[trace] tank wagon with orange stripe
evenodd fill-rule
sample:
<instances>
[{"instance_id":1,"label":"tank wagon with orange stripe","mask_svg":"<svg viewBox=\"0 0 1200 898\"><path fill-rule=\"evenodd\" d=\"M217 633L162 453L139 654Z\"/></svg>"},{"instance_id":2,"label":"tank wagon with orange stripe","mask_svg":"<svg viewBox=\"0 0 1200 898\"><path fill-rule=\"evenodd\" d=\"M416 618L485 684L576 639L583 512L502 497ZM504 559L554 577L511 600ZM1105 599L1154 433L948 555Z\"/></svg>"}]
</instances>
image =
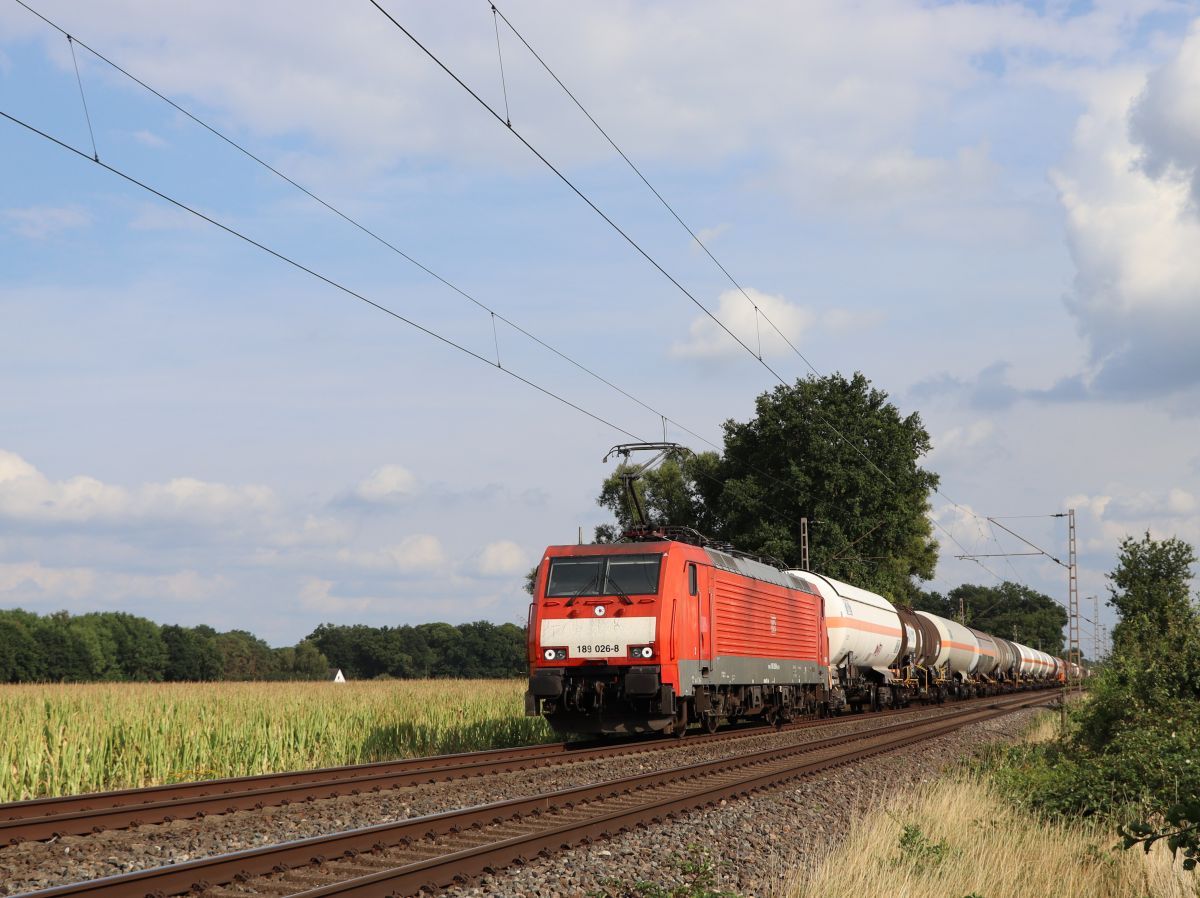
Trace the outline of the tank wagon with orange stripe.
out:
<instances>
[{"instance_id":1,"label":"tank wagon with orange stripe","mask_svg":"<svg viewBox=\"0 0 1200 898\"><path fill-rule=\"evenodd\" d=\"M998 693L1056 678L1065 668L1062 661L1026 646L984 633L930 613L897 606L878 594L812 573L793 571L793 575L807 577L816 585L824 600L830 650L831 685L829 699L831 708L874 709L906 704L913 700L934 701Z\"/></svg>"},{"instance_id":2,"label":"tank wagon with orange stripe","mask_svg":"<svg viewBox=\"0 0 1200 898\"><path fill-rule=\"evenodd\" d=\"M559 732L576 733L684 732L694 722L711 731L723 721L755 718L777 723L804 716L967 697L1051 682L1066 669L1063 662L1023 645L980 632L935 615L899 607L875 593L807 571L789 570L678 530L640 530L621 543L548 547L538 567L528 621L530 674L525 713L544 716Z\"/></svg>"}]
</instances>

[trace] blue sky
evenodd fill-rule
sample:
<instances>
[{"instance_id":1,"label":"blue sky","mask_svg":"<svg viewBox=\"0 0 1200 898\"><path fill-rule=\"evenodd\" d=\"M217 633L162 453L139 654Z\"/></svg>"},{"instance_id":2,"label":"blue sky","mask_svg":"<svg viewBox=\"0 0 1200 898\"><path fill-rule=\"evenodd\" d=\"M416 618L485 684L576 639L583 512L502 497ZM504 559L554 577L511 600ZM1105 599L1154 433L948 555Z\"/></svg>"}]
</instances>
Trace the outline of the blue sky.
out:
<instances>
[{"instance_id":1,"label":"blue sky","mask_svg":"<svg viewBox=\"0 0 1200 898\"><path fill-rule=\"evenodd\" d=\"M585 6L514 0L501 8L820 371L862 371L928 424L945 495L979 515L1079 511L1082 595L1101 594L1120 537L1145 531L1200 541L1199 303L1200 37L1193 3L621 3ZM523 620L522 576L546 544L569 541L604 518L594 503L605 450L622 435L183 214L91 164L0 121L0 603L42 611L122 608L166 622L249 628L276 643L293 642L322 621ZM38 10L484 303L710 440L727 417L745 418L771 379L368 4L160 4L128 0L81 5L44 0ZM495 350L490 316L334 216L80 49L78 57L100 158L489 358ZM734 331L751 338L754 313L508 33L501 32L512 122ZM0 3L0 109L91 153L67 40L10 0ZM489 5L390 2L387 8L491 103L503 104ZM661 437L660 420L500 325L502 363L638 435ZM939 497L932 513L970 552L1018 548ZM992 560L989 568L1065 598L1065 575L1049 561ZM995 580L945 538L935 588ZM1057 555L1066 553L1061 520L1009 522ZM808 371L790 351L767 342L768 361L788 379Z\"/></svg>"}]
</instances>

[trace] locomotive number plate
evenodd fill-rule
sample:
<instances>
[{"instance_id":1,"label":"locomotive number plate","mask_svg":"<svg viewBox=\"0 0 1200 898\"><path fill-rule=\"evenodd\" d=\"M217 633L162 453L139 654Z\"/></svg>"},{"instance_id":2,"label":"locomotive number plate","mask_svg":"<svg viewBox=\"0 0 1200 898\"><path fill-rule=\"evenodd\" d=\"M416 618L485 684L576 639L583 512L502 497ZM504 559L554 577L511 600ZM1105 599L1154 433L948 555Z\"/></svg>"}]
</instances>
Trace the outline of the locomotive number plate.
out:
<instances>
[{"instance_id":1,"label":"locomotive number plate","mask_svg":"<svg viewBox=\"0 0 1200 898\"><path fill-rule=\"evenodd\" d=\"M599 644L591 645L586 644L574 646L572 654L579 657L589 657L615 655L623 655L623 647L618 644Z\"/></svg>"}]
</instances>

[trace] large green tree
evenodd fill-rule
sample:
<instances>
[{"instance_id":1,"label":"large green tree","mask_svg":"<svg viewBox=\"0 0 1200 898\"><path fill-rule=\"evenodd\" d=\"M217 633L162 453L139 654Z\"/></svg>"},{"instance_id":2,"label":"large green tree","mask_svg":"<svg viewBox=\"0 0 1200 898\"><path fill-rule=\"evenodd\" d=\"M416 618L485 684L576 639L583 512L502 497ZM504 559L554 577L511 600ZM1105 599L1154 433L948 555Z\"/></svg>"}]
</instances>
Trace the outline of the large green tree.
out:
<instances>
[{"instance_id":1,"label":"large green tree","mask_svg":"<svg viewBox=\"0 0 1200 898\"><path fill-rule=\"evenodd\" d=\"M1150 627L1163 632L1176 623L1193 621L1196 614L1191 595L1192 568L1197 561L1192 545L1174 537L1155 541L1147 531L1140 541L1128 536L1120 542L1117 567L1111 574L1109 606L1114 608L1122 618L1114 630L1114 644L1126 640L1131 632L1130 622L1142 618Z\"/></svg>"},{"instance_id":2,"label":"large green tree","mask_svg":"<svg viewBox=\"0 0 1200 898\"><path fill-rule=\"evenodd\" d=\"M751 420L724 422L724 451L670 460L642 479L643 495L652 523L684 524L748 552L774 557L794 566L800 564L801 518L809 518L811 568L904 601L915 581L932 577L937 549L927 515L929 494L938 484L938 476L919 465L932 444L918 414L904 415L859 372L848 379L838 374L804 379L760 395ZM618 523L598 532L600 538L615 535L629 520L618 471L605 481L598 502L615 513Z\"/></svg>"}]
</instances>

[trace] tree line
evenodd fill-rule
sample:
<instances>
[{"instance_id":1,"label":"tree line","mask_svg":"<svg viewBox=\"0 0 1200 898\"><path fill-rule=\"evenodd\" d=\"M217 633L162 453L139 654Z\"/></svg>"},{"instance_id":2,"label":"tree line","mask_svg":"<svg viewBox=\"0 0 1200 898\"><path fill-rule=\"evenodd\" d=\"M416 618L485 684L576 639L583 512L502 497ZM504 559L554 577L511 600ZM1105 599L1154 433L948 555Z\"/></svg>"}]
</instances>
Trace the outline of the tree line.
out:
<instances>
[{"instance_id":1,"label":"tree line","mask_svg":"<svg viewBox=\"0 0 1200 898\"><path fill-rule=\"evenodd\" d=\"M398 678L504 678L524 676L528 671L526 629L511 623L495 624L484 621L454 625L446 623L426 623L413 626L383 627L322 624L307 638L348 677L362 679L386 676Z\"/></svg>"},{"instance_id":2,"label":"tree line","mask_svg":"<svg viewBox=\"0 0 1200 898\"><path fill-rule=\"evenodd\" d=\"M207 626L160 625L148 619L123 612L100 612L76 615L63 611L42 615L17 609L0 611L0 683L125 681L194 682L229 680L325 680L339 667L348 678L513 677L526 673L525 634L520 626L479 622L457 625L436 623L397 627L341 626L326 623L293 646L273 647L244 629L221 632Z\"/></svg>"}]
</instances>

